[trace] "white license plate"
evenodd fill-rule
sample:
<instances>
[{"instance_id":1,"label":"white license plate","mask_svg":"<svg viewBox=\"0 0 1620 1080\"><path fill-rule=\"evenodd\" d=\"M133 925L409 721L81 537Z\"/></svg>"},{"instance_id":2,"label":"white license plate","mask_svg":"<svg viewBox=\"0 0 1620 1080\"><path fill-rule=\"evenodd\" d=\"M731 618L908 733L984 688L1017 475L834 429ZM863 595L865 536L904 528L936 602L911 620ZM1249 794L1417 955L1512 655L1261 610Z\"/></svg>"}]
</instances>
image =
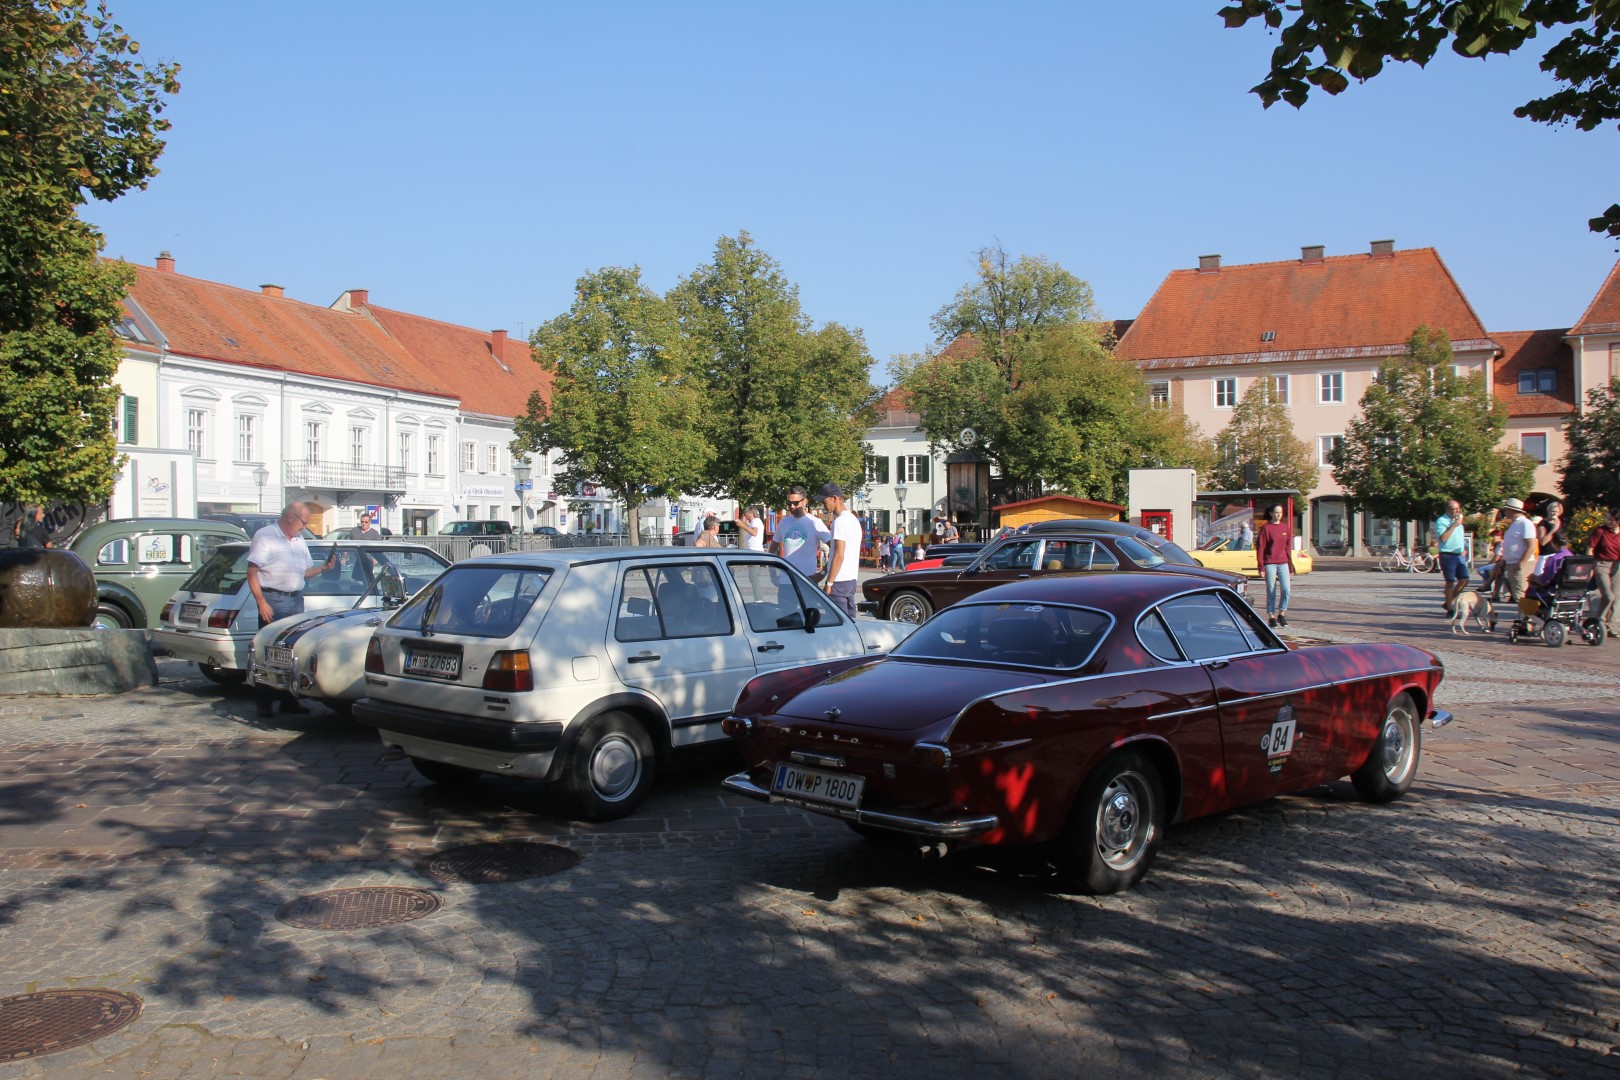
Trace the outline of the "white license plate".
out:
<instances>
[{"instance_id":1,"label":"white license plate","mask_svg":"<svg viewBox=\"0 0 1620 1080\"><path fill-rule=\"evenodd\" d=\"M180 621L199 623L206 608L206 604L197 602L184 602L182 606L179 617Z\"/></svg>"},{"instance_id":2,"label":"white license plate","mask_svg":"<svg viewBox=\"0 0 1620 1080\"><path fill-rule=\"evenodd\" d=\"M290 668L292 663L292 651L290 647L282 646L271 646L266 649L265 660L267 665L271 665L281 668Z\"/></svg>"},{"instance_id":3,"label":"white license plate","mask_svg":"<svg viewBox=\"0 0 1620 1080\"><path fill-rule=\"evenodd\" d=\"M458 679L460 673L461 655L454 653L414 649L406 649L404 671L408 675L414 675L445 679Z\"/></svg>"},{"instance_id":4,"label":"white license plate","mask_svg":"<svg viewBox=\"0 0 1620 1080\"><path fill-rule=\"evenodd\" d=\"M776 793L798 797L850 808L858 808L864 788L864 778L803 768L778 762L771 789Z\"/></svg>"}]
</instances>

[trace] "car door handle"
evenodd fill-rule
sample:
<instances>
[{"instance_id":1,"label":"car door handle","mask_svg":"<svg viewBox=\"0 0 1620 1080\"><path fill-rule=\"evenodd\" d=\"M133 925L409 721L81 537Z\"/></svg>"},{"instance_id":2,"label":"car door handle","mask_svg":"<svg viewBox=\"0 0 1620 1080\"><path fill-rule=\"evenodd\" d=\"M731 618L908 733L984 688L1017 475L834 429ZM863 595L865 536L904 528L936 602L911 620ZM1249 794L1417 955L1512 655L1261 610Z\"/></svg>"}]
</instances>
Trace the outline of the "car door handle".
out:
<instances>
[{"instance_id":1,"label":"car door handle","mask_svg":"<svg viewBox=\"0 0 1620 1080\"><path fill-rule=\"evenodd\" d=\"M1028 579L1031 575L1027 573L1023 573L1018 575L1018 580Z\"/></svg>"},{"instance_id":2,"label":"car door handle","mask_svg":"<svg viewBox=\"0 0 1620 1080\"><path fill-rule=\"evenodd\" d=\"M772 641L757 647L757 651L761 653L782 651L785 647L782 643Z\"/></svg>"},{"instance_id":3,"label":"car door handle","mask_svg":"<svg viewBox=\"0 0 1620 1080\"><path fill-rule=\"evenodd\" d=\"M661 655L648 652L645 652L628 658L627 662L632 664L653 662L661 659Z\"/></svg>"},{"instance_id":4,"label":"car door handle","mask_svg":"<svg viewBox=\"0 0 1620 1080\"><path fill-rule=\"evenodd\" d=\"M1222 669L1228 666L1230 662L1226 660L1216 660L1204 664L1210 670L1217 670Z\"/></svg>"}]
</instances>

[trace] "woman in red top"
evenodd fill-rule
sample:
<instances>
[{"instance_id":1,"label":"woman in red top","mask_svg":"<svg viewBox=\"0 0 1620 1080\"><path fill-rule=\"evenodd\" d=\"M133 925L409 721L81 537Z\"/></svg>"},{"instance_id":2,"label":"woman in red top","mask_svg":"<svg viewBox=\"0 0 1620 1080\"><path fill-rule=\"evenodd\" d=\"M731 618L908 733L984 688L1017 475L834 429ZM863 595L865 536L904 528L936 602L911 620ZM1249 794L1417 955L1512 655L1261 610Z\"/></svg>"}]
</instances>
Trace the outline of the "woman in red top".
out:
<instances>
[{"instance_id":1,"label":"woman in red top","mask_svg":"<svg viewBox=\"0 0 1620 1080\"><path fill-rule=\"evenodd\" d=\"M1294 567L1292 558L1293 534L1292 526L1283 522L1284 507L1280 504L1274 504L1267 509L1268 521L1257 532L1255 540L1258 567L1266 582L1268 624L1273 627L1287 625L1286 612L1290 596L1290 585Z\"/></svg>"},{"instance_id":2,"label":"woman in red top","mask_svg":"<svg viewBox=\"0 0 1620 1080\"><path fill-rule=\"evenodd\" d=\"M1601 617L1610 636L1620 632L1616 627L1616 588L1620 583L1617 573L1620 568L1620 517L1611 512L1606 515L1604 524L1592 532L1589 542L1588 551L1597 561L1597 584L1602 602Z\"/></svg>"}]
</instances>

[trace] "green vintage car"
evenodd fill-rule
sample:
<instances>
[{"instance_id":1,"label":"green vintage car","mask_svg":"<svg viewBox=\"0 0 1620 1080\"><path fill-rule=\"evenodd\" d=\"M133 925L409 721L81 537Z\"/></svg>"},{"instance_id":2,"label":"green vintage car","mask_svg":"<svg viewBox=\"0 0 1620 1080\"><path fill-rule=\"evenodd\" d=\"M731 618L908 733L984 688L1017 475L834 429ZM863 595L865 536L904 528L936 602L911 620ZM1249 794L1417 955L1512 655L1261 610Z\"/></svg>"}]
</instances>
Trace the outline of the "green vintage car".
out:
<instances>
[{"instance_id":1,"label":"green vintage car","mask_svg":"<svg viewBox=\"0 0 1620 1080\"><path fill-rule=\"evenodd\" d=\"M104 629L142 629L154 626L161 608L184 582L221 544L249 539L243 529L223 521L185 518L135 518L100 522L82 531L68 547L91 567L97 580L98 604L93 626Z\"/></svg>"}]
</instances>

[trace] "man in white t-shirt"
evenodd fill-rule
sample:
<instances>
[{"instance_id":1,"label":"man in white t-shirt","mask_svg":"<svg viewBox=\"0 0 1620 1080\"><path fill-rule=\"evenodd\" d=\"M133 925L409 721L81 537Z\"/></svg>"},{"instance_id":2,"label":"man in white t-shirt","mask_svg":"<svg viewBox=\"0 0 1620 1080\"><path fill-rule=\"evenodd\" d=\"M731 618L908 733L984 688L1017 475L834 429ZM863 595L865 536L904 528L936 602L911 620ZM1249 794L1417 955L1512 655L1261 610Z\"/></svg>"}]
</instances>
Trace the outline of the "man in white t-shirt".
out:
<instances>
[{"instance_id":1,"label":"man in white t-shirt","mask_svg":"<svg viewBox=\"0 0 1620 1080\"><path fill-rule=\"evenodd\" d=\"M1503 564L1502 581L1509 593L1510 600L1516 603L1524 594L1530 574L1539 553L1534 523L1524 514L1522 501L1516 498L1507 498L1498 512L1498 520L1508 522L1502 541L1501 558Z\"/></svg>"},{"instance_id":2,"label":"man in white t-shirt","mask_svg":"<svg viewBox=\"0 0 1620 1080\"><path fill-rule=\"evenodd\" d=\"M830 539L830 533L820 520L808 513L810 496L802 485L794 485L789 492L787 502L789 514L780 519L773 534L772 551L782 557L813 582L820 577L819 557L821 545Z\"/></svg>"},{"instance_id":3,"label":"man in white t-shirt","mask_svg":"<svg viewBox=\"0 0 1620 1080\"><path fill-rule=\"evenodd\" d=\"M832 540L828 571L824 589L837 607L853 620L856 616L855 593L858 580L859 556L862 536L860 523L854 514L848 510L842 488L838 485L830 483L823 486L819 494L824 507L835 515L831 525Z\"/></svg>"},{"instance_id":4,"label":"man in white t-shirt","mask_svg":"<svg viewBox=\"0 0 1620 1080\"><path fill-rule=\"evenodd\" d=\"M751 506L743 510L738 520L738 526L741 539L741 547L745 550L756 552L764 552L764 527L757 507Z\"/></svg>"},{"instance_id":5,"label":"man in white t-shirt","mask_svg":"<svg viewBox=\"0 0 1620 1080\"><path fill-rule=\"evenodd\" d=\"M311 519L311 506L299 501L285 506L276 523L261 528L253 536L247 556L246 579L262 626L304 611L303 589L307 578L336 566L335 544L324 563L315 565L301 534ZM271 717L275 701L280 697L283 713L303 714L310 711L289 693L264 684L255 684L257 716Z\"/></svg>"}]
</instances>

